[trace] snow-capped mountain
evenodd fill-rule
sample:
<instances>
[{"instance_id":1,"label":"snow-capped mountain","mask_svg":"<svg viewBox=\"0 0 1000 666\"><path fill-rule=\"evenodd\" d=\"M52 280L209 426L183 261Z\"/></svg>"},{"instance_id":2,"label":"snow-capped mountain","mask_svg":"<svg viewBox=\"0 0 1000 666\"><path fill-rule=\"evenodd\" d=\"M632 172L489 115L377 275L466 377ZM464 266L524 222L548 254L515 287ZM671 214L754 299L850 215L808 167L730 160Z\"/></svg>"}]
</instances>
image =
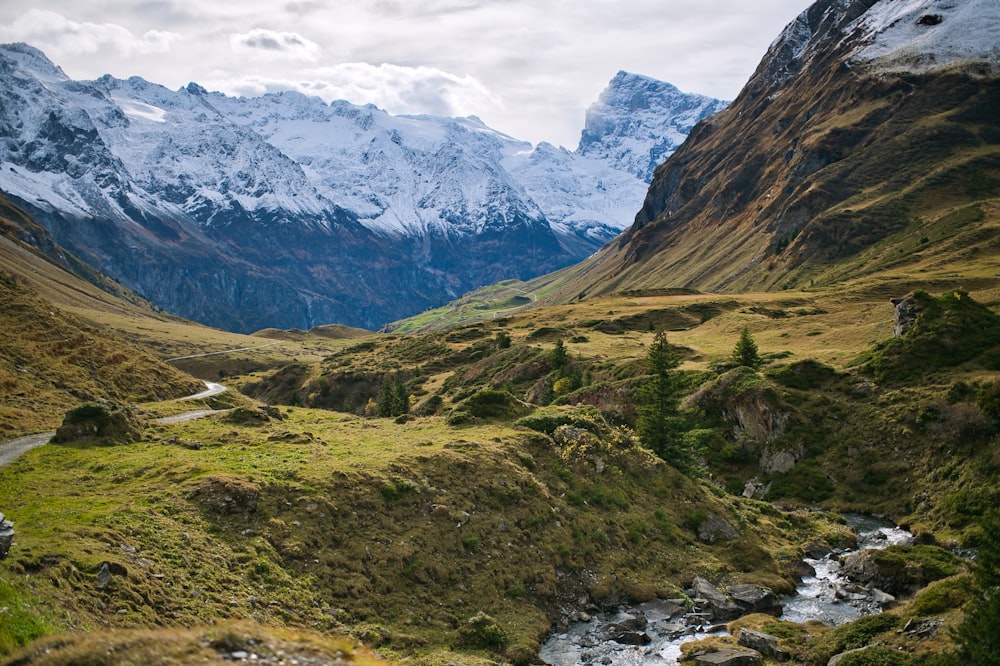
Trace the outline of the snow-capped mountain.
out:
<instances>
[{"instance_id":1,"label":"snow-capped mountain","mask_svg":"<svg viewBox=\"0 0 1000 666\"><path fill-rule=\"evenodd\" d=\"M825 285L875 274L891 265L894 275L916 275L964 262L991 262L989 239L996 237L1000 155L1000 1L983 0L818 0L787 26L773 42L751 78L730 106L694 129L681 147L658 169L635 223L615 242L563 274L565 293L548 295L549 301L589 294L682 287L710 291L773 290ZM961 286L964 264L947 276Z\"/></svg>"},{"instance_id":2,"label":"snow-capped mountain","mask_svg":"<svg viewBox=\"0 0 1000 666\"><path fill-rule=\"evenodd\" d=\"M39 51L25 44L0 46L0 189L40 218L59 242L154 302L179 314L227 328L302 327L331 322L372 327L424 309L484 284L511 277L526 279L589 255L631 222L647 187L648 166L696 116L718 108L651 79L619 73L589 117L578 151L520 141L490 128L477 119L391 115L375 107L324 101L291 92L239 99L207 91L194 83L175 91L139 78L72 81Z\"/></svg>"},{"instance_id":3,"label":"snow-capped mountain","mask_svg":"<svg viewBox=\"0 0 1000 666\"><path fill-rule=\"evenodd\" d=\"M724 109L729 103L702 95L684 93L671 84L620 70L599 97L587 110L585 127L576 153L610 164L617 170L632 174L646 182L651 182L654 169L661 164L682 144L693 127L702 120Z\"/></svg>"}]
</instances>

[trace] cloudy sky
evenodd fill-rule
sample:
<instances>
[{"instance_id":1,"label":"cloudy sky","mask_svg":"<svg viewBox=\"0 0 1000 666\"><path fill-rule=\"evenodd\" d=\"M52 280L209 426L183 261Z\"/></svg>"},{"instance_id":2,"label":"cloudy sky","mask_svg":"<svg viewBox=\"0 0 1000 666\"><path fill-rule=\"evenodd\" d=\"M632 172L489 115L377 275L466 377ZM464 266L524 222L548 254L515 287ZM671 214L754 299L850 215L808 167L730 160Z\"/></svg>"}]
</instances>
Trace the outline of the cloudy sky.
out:
<instances>
[{"instance_id":1,"label":"cloudy sky","mask_svg":"<svg viewBox=\"0 0 1000 666\"><path fill-rule=\"evenodd\" d=\"M92 79L106 73L123 78L136 75L174 89L194 80L209 89L243 96L293 88L325 98L375 104L393 113L429 113L441 115L477 115L492 127L535 143L545 141L576 148L586 108L620 69L671 82L684 90L732 100L782 28L811 3L807 0L423 0L32 0L0 0L0 42L24 41L41 49L73 79Z\"/></svg>"}]
</instances>

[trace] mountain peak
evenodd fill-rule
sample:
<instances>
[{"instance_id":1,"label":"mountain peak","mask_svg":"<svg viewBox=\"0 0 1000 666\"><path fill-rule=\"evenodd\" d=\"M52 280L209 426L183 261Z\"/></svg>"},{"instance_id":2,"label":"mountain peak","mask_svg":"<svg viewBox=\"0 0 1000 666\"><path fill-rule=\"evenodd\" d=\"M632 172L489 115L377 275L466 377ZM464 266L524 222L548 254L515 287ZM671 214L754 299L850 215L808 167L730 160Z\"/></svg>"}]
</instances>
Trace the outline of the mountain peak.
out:
<instances>
[{"instance_id":1,"label":"mountain peak","mask_svg":"<svg viewBox=\"0 0 1000 666\"><path fill-rule=\"evenodd\" d=\"M859 0L818 0L794 19L773 42L748 87L771 89L788 80L814 59L832 55L852 66L872 67L877 73L924 73L965 64L974 64L977 71L996 74L1000 69L1000 3L996 0Z\"/></svg>"},{"instance_id":2,"label":"mountain peak","mask_svg":"<svg viewBox=\"0 0 1000 666\"><path fill-rule=\"evenodd\" d=\"M577 150L579 154L591 157L610 158L617 168L650 182L653 170L677 148L698 121L721 110L728 103L702 95L684 93L672 84L622 70L615 75L594 104L587 109L585 123Z\"/></svg>"},{"instance_id":3,"label":"mountain peak","mask_svg":"<svg viewBox=\"0 0 1000 666\"><path fill-rule=\"evenodd\" d=\"M63 81L69 79L60 67L56 65L40 50L26 43L8 43L0 45L0 56L6 56L15 61L23 68L29 71L38 78L44 80L56 80Z\"/></svg>"}]
</instances>

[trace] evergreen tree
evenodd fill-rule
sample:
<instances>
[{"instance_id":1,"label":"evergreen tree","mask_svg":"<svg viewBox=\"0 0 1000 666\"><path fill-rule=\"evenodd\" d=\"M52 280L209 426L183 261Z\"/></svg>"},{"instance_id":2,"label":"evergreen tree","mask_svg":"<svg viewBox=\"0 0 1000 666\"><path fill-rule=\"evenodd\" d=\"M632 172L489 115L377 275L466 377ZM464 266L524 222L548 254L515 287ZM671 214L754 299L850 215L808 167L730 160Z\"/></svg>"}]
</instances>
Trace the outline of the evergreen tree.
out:
<instances>
[{"instance_id":1,"label":"evergreen tree","mask_svg":"<svg viewBox=\"0 0 1000 666\"><path fill-rule=\"evenodd\" d=\"M500 330L496 334L495 339L495 343L498 350L508 349L511 345L511 338L509 334L505 331Z\"/></svg>"},{"instance_id":2,"label":"evergreen tree","mask_svg":"<svg viewBox=\"0 0 1000 666\"><path fill-rule=\"evenodd\" d=\"M680 360L674 349L668 342L664 332L658 331L649 349L647 358L649 377L638 393L639 401L637 430L642 442L662 458L680 469L690 468L689 452L682 446L680 437L676 437L672 423L677 414L677 405L676 388L672 371L679 365Z\"/></svg>"},{"instance_id":3,"label":"evergreen tree","mask_svg":"<svg viewBox=\"0 0 1000 666\"><path fill-rule=\"evenodd\" d=\"M760 358L757 345L747 327L744 327L733 352L732 359L736 365L756 369L761 365L762 359Z\"/></svg>"},{"instance_id":4,"label":"evergreen tree","mask_svg":"<svg viewBox=\"0 0 1000 666\"><path fill-rule=\"evenodd\" d=\"M978 545L978 558L974 570L976 596L967 609L965 620L957 627L954 635L960 649L951 662L969 665L996 666L1000 665L1000 583L1000 510L994 508L984 518L982 524L982 537Z\"/></svg>"},{"instance_id":5,"label":"evergreen tree","mask_svg":"<svg viewBox=\"0 0 1000 666\"><path fill-rule=\"evenodd\" d=\"M565 368L568 362L568 352L561 338L559 338L549 356L549 361L553 371L560 372Z\"/></svg>"},{"instance_id":6,"label":"evergreen tree","mask_svg":"<svg viewBox=\"0 0 1000 666\"><path fill-rule=\"evenodd\" d=\"M378 396L378 416L383 417L393 417L408 413L409 409L409 394L406 390L401 378L397 375L393 380L386 379L383 383Z\"/></svg>"},{"instance_id":7,"label":"evergreen tree","mask_svg":"<svg viewBox=\"0 0 1000 666\"><path fill-rule=\"evenodd\" d=\"M401 379L397 376L394 387L395 399L394 405L396 409L396 413L395 416L398 416L409 413L410 401L410 395Z\"/></svg>"}]
</instances>

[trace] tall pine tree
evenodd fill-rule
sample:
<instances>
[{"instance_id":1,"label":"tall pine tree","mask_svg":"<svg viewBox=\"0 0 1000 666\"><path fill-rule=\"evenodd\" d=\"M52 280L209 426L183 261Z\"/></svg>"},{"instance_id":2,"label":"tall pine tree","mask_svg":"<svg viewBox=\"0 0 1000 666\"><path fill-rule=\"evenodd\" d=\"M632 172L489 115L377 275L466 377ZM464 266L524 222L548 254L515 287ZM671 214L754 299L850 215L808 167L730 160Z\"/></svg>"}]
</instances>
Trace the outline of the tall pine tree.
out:
<instances>
[{"instance_id":1,"label":"tall pine tree","mask_svg":"<svg viewBox=\"0 0 1000 666\"><path fill-rule=\"evenodd\" d=\"M401 378L397 375L393 380L386 379L383 383L378 396L377 406L378 416L383 417L393 417L408 413L409 409L409 394L406 390Z\"/></svg>"},{"instance_id":2,"label":"tall pine tree","mask_svg":"<svg viewBox=\"0 0 1000 666\"><path fill-rule=\"evenodd\" d=\"M762 364L757 345L748 328L744 327L732 355L734 364L738 366L748 367L754 369L758 368Z\"/></svg>"},{"instance_id":3,"label":"tall pine tree","mask_svg":"<svg viewBox=\"0 0 1000 666\"><path fill-rule=\"evenodd\" d=\"M645 383L638 391L639 402L638 409L639 415L637 429L641 441L663 459L680 469L688 469L690 465L690 456L683 446L672 424L677 414L677 406L676 387L672 371L679 365L680 360L673 347L668 343L666 335L663 331L658 331L649 349L647 360L649 375Z\"/></svg>"}]
</instances>

